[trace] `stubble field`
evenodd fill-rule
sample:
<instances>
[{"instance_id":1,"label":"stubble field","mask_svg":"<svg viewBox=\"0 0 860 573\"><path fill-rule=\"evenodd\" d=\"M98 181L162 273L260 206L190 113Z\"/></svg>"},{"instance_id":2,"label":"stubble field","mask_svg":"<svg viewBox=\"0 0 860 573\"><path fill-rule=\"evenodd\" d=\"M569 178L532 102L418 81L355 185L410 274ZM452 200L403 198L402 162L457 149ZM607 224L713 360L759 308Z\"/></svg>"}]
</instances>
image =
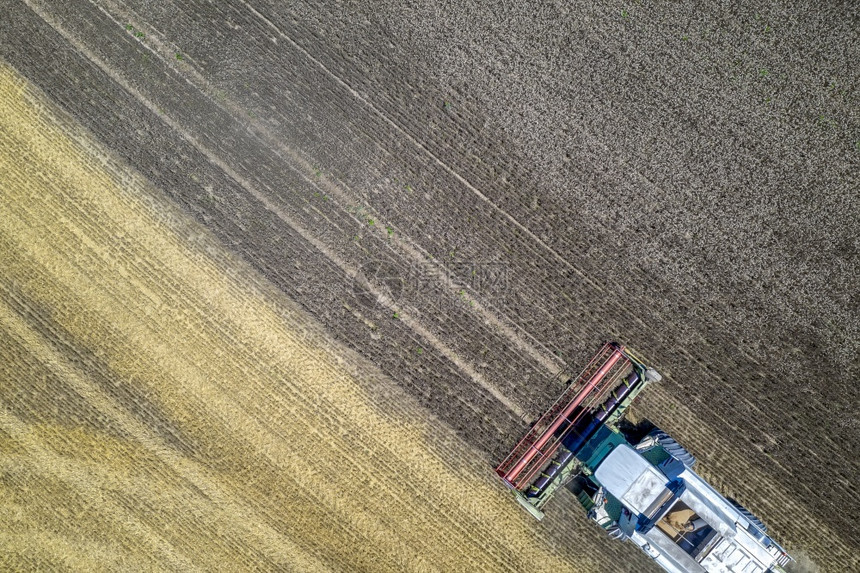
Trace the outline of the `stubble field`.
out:
<instances>
[{"instance_id":1,"label":"stubble field","mask_svg":"<svg viewBox=\"0 0 860 573\"><path fill-rule=\"evenodd\" d=\"M804 6L746 14L715 9L691 19L661 7L637 4L620 11L591 4L574 13L560 5L523 13L484 6L420 6L418 19L394 6L181 2L33 2L10 2L0 25L0 58L4 59L3 176L4 481L10 565L70 567L264 568L366 570L525 570L640 571L649 565L631 547L609 543L562 494L543 524L530 523L492 478L491 468L559 391L551 377L567 363L576 366L607 337L630 343L667 375L667 383L645 394L639 410L698 455L702 475L762 516L780 541L832 572L858 568L857 417L856 177L856 31L841 25L837 7L803 20ZM787 57L806 46L809 57Z\"/></svg>"}]
</instances>

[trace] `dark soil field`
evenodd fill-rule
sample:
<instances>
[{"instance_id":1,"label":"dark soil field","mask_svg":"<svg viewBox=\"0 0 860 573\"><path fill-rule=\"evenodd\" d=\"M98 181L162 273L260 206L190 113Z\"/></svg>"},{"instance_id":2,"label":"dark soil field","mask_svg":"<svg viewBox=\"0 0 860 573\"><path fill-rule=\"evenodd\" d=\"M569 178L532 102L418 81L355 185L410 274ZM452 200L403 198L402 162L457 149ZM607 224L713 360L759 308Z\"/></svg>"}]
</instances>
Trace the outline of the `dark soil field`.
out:
<instances>
[{"instance_id":1,"label":"dark soil field","mask_svg":"<svg viewBox=\"0 0 860 573\"><path fill-rule=\"evenodd\" d=\"M857 9L852 3L674 3L340 2L77 0L64 2L1 0L0 58L129 171L145 179L159 197L212 236L215 244L273 291L297 304L356 368L377 368L385 383L359 377L372 395L388 386L442 427L437 448L460 439L489 473L562 389L552 378L562 368L579 366L607 339L628 343L665 375L664 384L645 393L636 411L667 431L699 458L699 473L762 517L778 541L827 571L860 570L860 419L858 413L860 298L856 284L860 246L860 78ZM603 537L565 494L529 533L577 571L643 571L648 558ZM371 561L350 562L347 553L322 565L343 570L368 569ZM264 557L242 554L239 567L271 565ZM403 569L424 569L404 556Z\"/></svg>"}]
</instances>

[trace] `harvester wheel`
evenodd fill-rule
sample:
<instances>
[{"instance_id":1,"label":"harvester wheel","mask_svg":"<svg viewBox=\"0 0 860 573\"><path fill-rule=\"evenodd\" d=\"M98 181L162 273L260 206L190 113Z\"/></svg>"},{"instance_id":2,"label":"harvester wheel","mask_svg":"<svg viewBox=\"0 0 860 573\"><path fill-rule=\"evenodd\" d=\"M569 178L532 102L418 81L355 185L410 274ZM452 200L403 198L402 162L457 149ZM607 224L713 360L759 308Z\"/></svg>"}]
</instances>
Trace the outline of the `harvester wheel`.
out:
<instances>
[{"instance_id":1,"label":"harvester wheel","mask_svg":"<svg viewBox=\"0 0 860 573\"><path fill-rule=\"evenodd\" d=\"M696 461L695 457L691 454L682 446L676 442L673 438L663 431L656 427L648 434L655 439L660 446L664 449L673 457L682 463L686 468L692 468Z\"/></svg>"}]
</instances>

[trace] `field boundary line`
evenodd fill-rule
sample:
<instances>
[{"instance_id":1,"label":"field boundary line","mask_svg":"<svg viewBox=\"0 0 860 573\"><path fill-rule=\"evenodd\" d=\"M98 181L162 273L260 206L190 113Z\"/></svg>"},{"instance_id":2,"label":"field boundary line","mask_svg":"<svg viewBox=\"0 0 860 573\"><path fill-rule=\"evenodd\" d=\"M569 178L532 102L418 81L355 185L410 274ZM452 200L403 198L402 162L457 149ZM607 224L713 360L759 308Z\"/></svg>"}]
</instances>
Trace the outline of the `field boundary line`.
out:
<instances>
[{"instance_id":1,"label":"field boundary line","mask_svg":"<svg viewBox=\"0 0 860 573\"><path fill-rule=\"evenodd\" d=\"M295 222L293 218L234 170L178 123L165 114L159 114L157 107L138 90L130 85L120 74L109 68L105 62L69 33L54 17L35 5L34 0L23 0L29 7L99 69L136 99L162 121L206 157L209 161L237 183L268 210L286 223L303 239L313 246L343 271L345 275L355 277L359 271L342 260L304 228ZM442 341L416 321L407 316L400 316L401 320L421 336L451 362L483 388L512 412L523 420L527 418L526 412L462 359ZM387 309L394 312L394 305L379 290L368 284L370 290ZM305 174L299 173L306 180Z\"/></svg>"}]
</instances>

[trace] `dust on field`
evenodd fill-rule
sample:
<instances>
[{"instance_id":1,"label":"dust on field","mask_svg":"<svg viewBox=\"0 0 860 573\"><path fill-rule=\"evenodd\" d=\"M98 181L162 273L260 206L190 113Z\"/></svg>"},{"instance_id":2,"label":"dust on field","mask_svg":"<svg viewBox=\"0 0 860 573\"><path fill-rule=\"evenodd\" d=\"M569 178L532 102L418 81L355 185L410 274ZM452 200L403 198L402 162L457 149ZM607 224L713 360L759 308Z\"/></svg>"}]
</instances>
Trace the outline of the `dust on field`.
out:
<instances>
[{"instance_id":1,"label":"dust on field","mask_svg":"<svg viewBox=\"0 0 860 573\"><path fill-rule=\"evenodd\" d=\"M1 568L67 567L84 570L131 568L230 570L255 567L300 570L542 570L575 567L539 540L537 528L493 482L486 461L392 386L387 404L380 392L371 399L314 324L221 248L201 229L150 194L144 182L103 153L73 124L57 114L11 68L0 66L0 182L0 324L2 329L0 407L0 542L6 549L0 559Z\"/></svg>"}]
</instances>

